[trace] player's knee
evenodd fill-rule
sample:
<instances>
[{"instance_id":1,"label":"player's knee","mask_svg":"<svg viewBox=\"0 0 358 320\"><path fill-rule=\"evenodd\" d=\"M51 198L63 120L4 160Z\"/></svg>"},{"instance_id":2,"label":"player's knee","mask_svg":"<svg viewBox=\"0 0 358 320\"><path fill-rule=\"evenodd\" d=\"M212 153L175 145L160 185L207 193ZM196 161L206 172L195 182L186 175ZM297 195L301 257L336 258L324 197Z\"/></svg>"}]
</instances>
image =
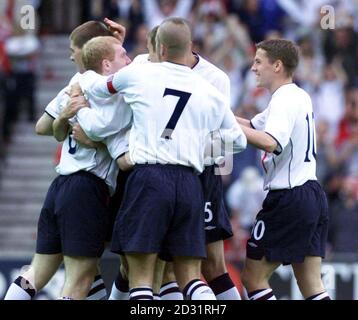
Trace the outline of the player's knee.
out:
<instances>
[{"instance_id":1,"label":"player's knee","mask_svg":"<svg viewBox=\"0 0 358 320\"><path fill-rule=\"evenodd\" d=\"M121 264L120 267L120 272L122 276L123 279L128 280L128 266L125 264Z\"/></svg>"},{"instance_id":2,"label":"player's knee","mask_svg":"<svg viewBox=\"0 0 358 320\"><path fill-rule=\"evenodd\" d=\"M164 284L174 281L176 281L176 279L174 271L172 268L166 268L164 272L163 277L162 283Z\"/></svg>"}]
</instances>

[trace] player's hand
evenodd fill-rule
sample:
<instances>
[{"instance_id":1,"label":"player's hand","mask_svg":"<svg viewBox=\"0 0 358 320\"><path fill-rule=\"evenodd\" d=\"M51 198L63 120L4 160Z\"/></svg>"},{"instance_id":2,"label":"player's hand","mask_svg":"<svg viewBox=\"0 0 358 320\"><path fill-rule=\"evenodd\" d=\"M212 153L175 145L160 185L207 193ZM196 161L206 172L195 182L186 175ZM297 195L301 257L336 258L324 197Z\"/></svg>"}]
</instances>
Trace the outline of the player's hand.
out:
<instances>
[{"instance_id":1,"label":"player's hand","mask_svg":"<svg viewBox=\"0 0 358 320\"><path fill-rule=\"evenodd\" d=\"M131 162L128 151L126 154L121 157L117 159L117 164L122 171L127 171L133 168L134 164Z\"/></svg>"},{"instance_id":2,"label":"player's hand","mask_svg":"<svg viewBox=\"0 0 358 320\"><path fill-rule=\"evenodd\" d=\"M84 96L79 96L71 98L65 108L61 111L60 116L60 118L65 119L70 119L76 115L79 110L86 107L90 107L89 103L88 102L85 98Z\"/></svg>"},{"instance_id":3,"label":"player's hand","mask_svg":"<svg viewBox=\"0 0 358 320\"><path fill-rule=\"evenodd\" d=\"M82 144L84 146L88 148L94 148L96 147L96 143L89 138L78 123L77 123L73 125L72 130L72 134L75 140Z\"/></svg>"},{"instance_id":4,"label":"player's hand","mask_svg":"<svg viewBox=\"0 0 358 320\"><path fill-rule=\"evenodd\" d=\"M115 38L117 38L123 45L125 38L126 34L126 30L125 27L120 24L113 21L107 18L105 18L104 21L108 28Z\"/></svg>"},{"instance_id":5,"label":"player's hand","mask_svg":"<svg viewBox=\"0 0 358 320\"><path fill-rule=\"evenodd\" d=\"M76 83L72 85L70 89L69 95L71 98L74 97L82 96L84 95L82 90L79 84L80 83Z\"/></svg>"}]
</instances>

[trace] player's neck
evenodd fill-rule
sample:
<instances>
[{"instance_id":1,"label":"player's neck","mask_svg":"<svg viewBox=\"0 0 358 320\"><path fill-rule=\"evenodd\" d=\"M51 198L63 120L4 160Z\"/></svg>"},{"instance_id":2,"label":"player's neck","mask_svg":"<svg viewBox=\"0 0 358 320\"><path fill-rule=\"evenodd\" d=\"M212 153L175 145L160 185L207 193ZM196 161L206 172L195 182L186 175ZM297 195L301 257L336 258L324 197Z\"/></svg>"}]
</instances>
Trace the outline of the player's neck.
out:
<instances>
[{"instance_id":1,"label":"player's neck","mask_svg":"<svg viewBox=\"0 0 358 320\"><path fill-rule=\"evenodd\" d=\"M292 78L288 78L286 79L277 81L273 81L269 89L271 96L276 90L285 85L293 83L293 79Z\"/></svg>"},{"instance_id":2,"label":"player's neck","mask_svg":"<svg viewBox=\"0 0 358 320\"><path fill-rule=\"evenodd\" d=\"M180 65L187 66L188 66L187 59L185 57L181 57L179 58L165 59L164 61Z\"/></svg>"}]
</instances>

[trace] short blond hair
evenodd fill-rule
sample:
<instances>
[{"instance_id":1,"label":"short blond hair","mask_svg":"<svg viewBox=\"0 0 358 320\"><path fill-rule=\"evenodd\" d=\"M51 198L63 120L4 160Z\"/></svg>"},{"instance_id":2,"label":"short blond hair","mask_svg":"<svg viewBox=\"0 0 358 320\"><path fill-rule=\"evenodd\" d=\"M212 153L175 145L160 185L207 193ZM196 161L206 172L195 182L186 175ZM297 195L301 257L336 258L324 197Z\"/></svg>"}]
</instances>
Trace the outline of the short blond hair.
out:
<instances>
[{"instance_id":1,"label":"short blond hair","mask_svg":"<svg viewBox=\"0 0 358 320\"><path fill-rule=\"evenodd\" d=\"M102 73L102 60L107 59L113 61L115 57L115 50L114 45L121 45L121 42L115 38L110 36L99 36L101 37L96 37L87 42L84 46L82 50L82 60L85 70L92 70L98 73Z\"/></svg>"}]
</instances>

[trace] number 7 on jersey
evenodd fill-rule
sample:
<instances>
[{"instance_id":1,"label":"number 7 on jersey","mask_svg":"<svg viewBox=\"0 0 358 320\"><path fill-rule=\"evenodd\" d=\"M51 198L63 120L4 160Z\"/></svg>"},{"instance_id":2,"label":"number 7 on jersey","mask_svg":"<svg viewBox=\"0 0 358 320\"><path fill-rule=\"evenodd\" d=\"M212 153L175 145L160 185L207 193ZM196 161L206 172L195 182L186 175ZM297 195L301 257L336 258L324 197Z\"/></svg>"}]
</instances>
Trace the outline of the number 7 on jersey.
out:
<instances>
[{"instance_id":1,"label":"number 7 on jersey","mask_svg":"<svg viewBox=\"0 0 358 320\"><path fill-rule=\"evenodd\" d=\"M178 102L170 119L164 131L161 136L161 138L163 138L167 140L170 140L173 132L182 113L184 109L187 104L190 97L191 97L191 93L189 93L177 90L171 89L166 88L163 97L167 96L168 95L179 97L179 98Z\"/></svg>"}]
</instances>

